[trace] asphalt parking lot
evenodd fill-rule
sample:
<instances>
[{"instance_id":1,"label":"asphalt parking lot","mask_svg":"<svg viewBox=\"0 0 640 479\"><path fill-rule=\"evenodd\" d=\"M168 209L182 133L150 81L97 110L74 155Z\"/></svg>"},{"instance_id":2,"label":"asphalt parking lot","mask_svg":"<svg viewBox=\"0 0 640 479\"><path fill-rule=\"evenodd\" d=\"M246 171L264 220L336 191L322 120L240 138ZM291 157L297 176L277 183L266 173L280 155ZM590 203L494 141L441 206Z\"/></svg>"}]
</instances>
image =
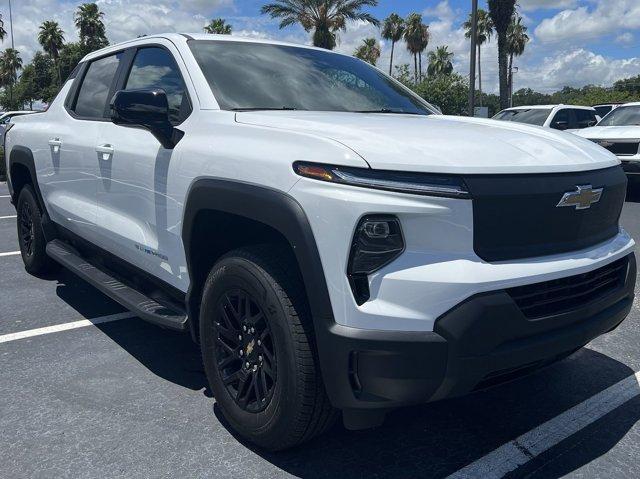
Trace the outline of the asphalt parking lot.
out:
<instances>
[{"instance_id":1,"label":"asphalt parking lot","mask_svg":"<svg viewBox=\"0 0 640 479\"><path fill-rule=\"evenodd\" d=\"M197 348L188 337L153 327L134 317L65 270L42 280L25 274L18 251L14 213L4 183L0 186L0 478L36 477L298 477L309 478L445 477L458 472L459 477L568 477L640 477L640 387L635 376L640 370L640 308L637 300L631 315L622 326L569 358L529 377L463 398L397 411L377 430L353 433L337 425L331 432L295 450L271 455L240 443L225 426L207 387ZM623 226L639 241L640 237L640 194L631 189L623 214Z\"/></svg>"}]
</instances>

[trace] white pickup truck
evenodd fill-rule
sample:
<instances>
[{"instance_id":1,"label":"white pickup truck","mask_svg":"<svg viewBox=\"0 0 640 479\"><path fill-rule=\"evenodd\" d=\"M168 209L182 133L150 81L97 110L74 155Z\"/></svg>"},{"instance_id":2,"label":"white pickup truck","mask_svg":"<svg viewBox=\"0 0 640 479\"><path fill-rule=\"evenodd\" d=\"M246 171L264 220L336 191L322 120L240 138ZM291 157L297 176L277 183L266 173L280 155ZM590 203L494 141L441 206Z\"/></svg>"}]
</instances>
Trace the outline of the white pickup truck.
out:
<instances>
[{"instance_id":1,"label":"white pickup truck","mask_svg":"<svg viewBox=\"0 0 640 479\"><path fill-rule=\"evenodd\" d=\"M591 142L576 136L519 124L445 116L381 71L352 57L306 46L208 35L170 34L144 37L95 52L84 58L46 112L17 118L5 138L11 194L17 208L19 241L26 269L35 275L62 264L147 321L191 334L201 347L203 362L214 396L230 426L246 439L272 451L292 447L326 430L340 413L348 429L375 427L390 409L460 395L501 383L568 356L596 337L616 328L631 310L636 274L633 239L618 225L628 182L615 156Z\"/></svg>"}]
</instances>

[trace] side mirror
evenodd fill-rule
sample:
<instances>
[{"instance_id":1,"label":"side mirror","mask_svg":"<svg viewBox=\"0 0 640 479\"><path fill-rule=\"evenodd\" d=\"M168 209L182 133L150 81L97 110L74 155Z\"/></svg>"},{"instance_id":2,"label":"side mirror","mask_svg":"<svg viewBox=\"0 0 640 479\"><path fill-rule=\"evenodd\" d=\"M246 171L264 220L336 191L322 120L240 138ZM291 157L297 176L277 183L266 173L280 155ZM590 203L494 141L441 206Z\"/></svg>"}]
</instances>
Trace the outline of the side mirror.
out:
<instances>
[{"instance_id":1,"label":"side mirror","mask_svg":"<svg viewBox=\"0 0 640 479\"><path fill-rule=\"evenodd\" d=\"M588 127L593 127L597 125L598 121L597 119L593 120L592 120L588 122Z\"/></svg>"},{"instance_id":2,"label":"side mirror","mask_svg":"<svg viewBox=\"0 0 640 479\"><path fill-rule=\"evenodd\" d=\"M111 119L114 124L122 125L139 126L149 130L165 149L173 149L176 144L176 131L169 119L169 108L166 93L161 89L151 89L149 90L121 90L115 93L111 103Z\"/></svg>"},{"instance_id":3,"label":"side mirror","mask_svg":"<svg viewBox=\"0 0 640 479\"><path fill-rule=\"evenodd\" d=\"M554 128L562 131L567 130L569 126L569 123L566 121L558 121L554 123Z\"/></svg>"}]
</instances>

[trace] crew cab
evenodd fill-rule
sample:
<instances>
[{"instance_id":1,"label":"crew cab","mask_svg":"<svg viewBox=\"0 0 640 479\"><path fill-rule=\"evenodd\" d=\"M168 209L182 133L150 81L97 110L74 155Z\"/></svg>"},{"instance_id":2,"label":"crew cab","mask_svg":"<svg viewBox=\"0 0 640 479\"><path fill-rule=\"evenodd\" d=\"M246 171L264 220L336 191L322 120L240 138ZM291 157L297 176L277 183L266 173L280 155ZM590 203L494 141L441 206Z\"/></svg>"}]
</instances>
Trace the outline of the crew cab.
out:
<instances>
[{"instance_id":1,"label":"crew cab","mask_svg":"<svg viewBox=\"0 0 640 479\"><path fill-rule=\"evenodd\" d=\"M640 103L628 103L613 110L595 127L575 132L577 135L587 138L613 153L619 158L626 173L634 176L640 174Z\"/></svg>"},{"instance_id":2,"label":"crew cab","mask_svg":"<svg viewBox=\"0 0 640 479\"><path fill-rule=\"evenodd\" d=\"M636 274L633 239L618 225L628 182L617 158L592 142L570 135L520 124L439 115L430 104L381 71L355 58L312 47L226 36L169 34L149 36L107 47L84 58L45 113L17 118L6 137L10 192L17 209L19 242L26 270L36 275L63 265L147 321L190 334L199 343L209 384L227 424L245 439L269 450L286 449L322 433L340 416L350 430L378 426L391 409L470 393L511 379L570 355L593 339L616 328L631 310Z\"/></svg>"},{"instance_id":3,"label":"crew cab","mask_svg":"<svg viewBox=\"0 0 640 479\"><path fill-rule=\"evenodd\" d=\"M503 121L508 121L545 127L563 131L587 128L596 125L601 118L597 114L596 110L591 107L567 105L546 105L524 106L515 107L503 110L494 116L493 119Z\"/></svg>"}]
</instances>

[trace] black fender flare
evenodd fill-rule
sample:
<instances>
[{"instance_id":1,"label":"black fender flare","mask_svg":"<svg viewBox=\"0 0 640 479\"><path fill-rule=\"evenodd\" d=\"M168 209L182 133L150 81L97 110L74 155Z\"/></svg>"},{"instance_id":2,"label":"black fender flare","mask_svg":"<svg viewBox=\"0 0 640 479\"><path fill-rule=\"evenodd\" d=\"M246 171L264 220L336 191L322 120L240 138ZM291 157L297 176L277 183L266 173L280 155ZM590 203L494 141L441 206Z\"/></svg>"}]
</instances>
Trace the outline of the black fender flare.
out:
<instances>
[{"instance_id":1,"label":"black fender flare","mask_svg":"<svg viewBox=\"0 0 640 479\"><path fill-rule=\"evenodd\" d=\"M221 179L206 178L197 180L191 185L185 205L182 233L188 269L192 281L187 297L188 308L192 303L192 295L199 293L193 290L194 285L191 243L195 219L200 211L209 210L235 215L265 224L284 236L294 251L303 279L316 330L320 324L332 324L334 319L323 268L313 233L306 215L302 207L293 197L275 189L248 183Z\"/></svg>"},{"instance_id":2,"label":"black fender flare","mask_svg":"<svg viewBox=\"0 0 640 479\"><path fill-rule=\"evenodd\" d=\"M14 146L9 155L9 159L7 165L7 181L12 200L15 204L17 201L18 192L14 189L12 181L11 174L14 165L22 165L28 170L32 185L33 185L39 204L43 211L45 211L43 198L42 197L38 183L35 166L35 162L32 151L28 148L23 146Z\"/></svg>"}]
</instances>

